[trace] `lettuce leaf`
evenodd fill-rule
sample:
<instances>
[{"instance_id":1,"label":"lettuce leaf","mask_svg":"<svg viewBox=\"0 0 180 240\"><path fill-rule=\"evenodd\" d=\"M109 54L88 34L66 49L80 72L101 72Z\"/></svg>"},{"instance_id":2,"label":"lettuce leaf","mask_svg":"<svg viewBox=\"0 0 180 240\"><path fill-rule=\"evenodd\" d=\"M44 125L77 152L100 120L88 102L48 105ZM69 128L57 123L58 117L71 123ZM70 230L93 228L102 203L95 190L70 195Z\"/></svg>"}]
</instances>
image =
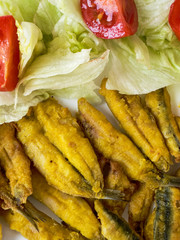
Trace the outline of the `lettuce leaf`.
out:
<instances>
[{"instance_id":1,"label":"lettuce leaf","mask_svg":"<svg viewBox=\"0 0 180 240\"><path fill-rule=\"evenodd\" d=\"M18 28L17 34L18 34L19 43L21 55L19 67L19 78L21 78L24 72L27 67L33 60L35 58L42 53L45 49L45 47L42 39L43 39L42 33L40 29L34 24L29 22L21 22L21 24L20 25L17 21L16 24Z\"/></svg>"},{"instance_id":2,"label":"lettuce leaf","mask_svg":"<svg viewBox=\"0 0 180 240\"><path fill-rule=\"evenodd\" d=\"M24 95L27 95L34 91L38 89L57 90L64 88L77 86L94 80L103 72L108 61L109 56L109 52L108 50L99 57L90 61L85 61L86 60L84 57L84 63L80 64L79 65L78 67L74 68L74 67L77 63L83 59L82 55L85 50L83 50L82 49L80 58L78 60L73 54L75 60L74 63L72 58L71 57L69 61L65 59L64 58L60 65L61 66L57 65L57 70L62 70L62 72L57 73L57 74L46 77L44 74L44 78L41 77L35 78L36 76L35 75L33 79L31 75L28 76L24 79L22 79L22 84L25 89ZM65 69L66 70L66 74L64 74ZM48 67L49 69L49 65L48 63ZM43 70L43 68L40 69ZM52 69L52 64L51 67Z\"/></svg>"},{"instance_id":3,"label":"lettuce leaf","mask_svg":"<svg viewBox=\"0 0 180 240\"><path fill-rule=\"evenodd\" d=\"M32 104L52 94L67 98L86 97L96 102L100 101L97 91L103 77L108 77L108 88L119 90L121 93L132 94L142 94L167 86L180 82L180 43L172 31L168 23L169 8L174 0L135 0L137 7L139 19L139 27L136 35L122 39L114 40L103 40L98 38L90 32L83 20L80 8L79 0L4 0L0 2L0 15L12 14L17 21L21 53L20 72L19 76L20 80L16 89L13 93L0 93L0 108L5 109L4 116L4 120L8 122L8 115L10 114L9 119L17 119L14 114L25 112L21 105L23 101L26 108ZM5 96L10 100L5 102ZM13 103L15 103L16 109L14 109Z\"/></svg>"},{"instance_id":4,"label":"lettuce leaf","mask_svg":"<svg viewBox=\"0 0 180 240\"><path fill-rule=\"evenodd\" d=\"M49 94L43 91L36 91L32 93L32 94L28 96L24 96L23 93L22 89L20 89L18 96L18 102L16 106L14 104L15 99L16 95L15 91L6 93L7 92L1 92L0 95L0 124L7 122L17 121L27 114L29 107L37 105L40 102L48 98L49 96Z\"/></svg>"}]
</instances>

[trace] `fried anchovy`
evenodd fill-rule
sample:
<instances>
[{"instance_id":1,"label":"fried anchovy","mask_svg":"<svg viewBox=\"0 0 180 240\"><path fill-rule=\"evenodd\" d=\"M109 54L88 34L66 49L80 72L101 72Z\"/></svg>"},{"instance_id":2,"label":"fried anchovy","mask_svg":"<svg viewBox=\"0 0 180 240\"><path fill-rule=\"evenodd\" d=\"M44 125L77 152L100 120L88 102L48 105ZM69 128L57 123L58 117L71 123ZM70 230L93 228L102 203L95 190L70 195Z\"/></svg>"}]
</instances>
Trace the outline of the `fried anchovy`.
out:
<instances>
[{"instance_id":1,"label":"fried anchovy","mask_svg":"<svg viewBox=\"0 0 180 240\"><path fill-rule=\"evenodd\" d=\"M70 195L86 197L87 198L106 198L119 199L124 198L124 194L116 191L109 190L103 189L103 191L97 194L92 190L92 186L88 184L81 174L67 161L62 154L49 140L43 133L43 129L39 123L34 117L33 115L25 116L25 117L17 122L18 129L17 136L23 145L26 153L33 162L36 167L39 171L46 179L48 183L56 188L61 191Z\"/></svg>"},{"instance_id":2,"label":"fried anchovy","mask_svg":"<svg viewBox=\"0 0 180 240\"><path fill-rule=\"evenodd\" d=\"M129 225L123 218L119 218L113 213L107 210L99 200L96 200L95 203L95 209L97 213L101 223L101 227L102 235L108 240L117 240L121 239L126 240L139 240L142 238L132 230Z\"/></svg>"},{"instance_id":3,"label":"fried anchovy","mask_svg":"<svg viewBox=\"0 0 180 240\"><path fill-rule=\"evenodd\" d=\"M32 170L33 196L48 207L59 217L66 223L70 225L74 229L80 231L82 235L89 239L101 239L100 228L100 224L87 202L82 198L75 197L65 194L50 186L42 175L34 168Z\"/></svg>"},{"instance_id":4,"label":"fried anchovy","mask_svg":"<svg viewBox=\"0 0 180 240\"><path fill-rule=\"evenodd\" d=\"M131 179L135 180L149 184L150 188L155 189L162 185L180 186L180 178L172 177L161 173L154 165L149 159L146 159L136 146L132 143L130 139L122 133L115 129L112 125L105 117L102 113L97 110L91 105L83 98L81 98L78 105L79 109L79 119L86 134L94 146L96 150L106 158L120 163L126 175Z\"/></svg>"},{"instance_id":5,"label":"fried anchovy","mask_svg":"<svg viewBox=\"0 0 180 240\"><path fill-rule=\"evenodd\" d=\"M26 155L25 154L20 143L19 142L16 138L15 133L15 128L13 124L8 124L4 123L6 124L0 125L0 163L2 167L5 171L6 175L9 180L12 195L21 203L25 203L28 196L32 194L31 172L30 169L30 161Z\"/></svg>"},{"instance_id":6,"label":"fried anchovy","mask_svg":"<svg viewBox=\"0 0 180 240\"><path fill-rule=\"evenodd\" d=\"M106 159L100 156L99 160L102 171L104 176L104 180L105 188L118 190L124 193L126 197L127 200L131 200L130 199L135 189L135 184L131 183L125 174L119 163L114 161L109 161ZM124 201L123 201L103 200L103 203L106 208L115 214L121 217L123 213L128 202Z\"/></svg>"},{"instance_id":7,"label":"fried anchovy","mask_svg":"<svg viewBox=\"0 0 180 240\"><path fill-rule=\"evenodd\" d=\"M130 201L129 206L128 212L129 214L129 222L133 229L135 229L143 238L144 232L144 226L146 221L149 214L150 209L153 202L154 192L153 190L149 188L146 184L142 183L144 184L140 184L139 188L137 190L133 195Z\"/></svg>"},{"instance_id":8,"label":"fried anchovy","mask_svg":"<svg viewBox=\"0 0 180 240\"><path fill-rule=\"evenodd\" d=\"M158 128L154 118L145 106L143 106L140 96L136 95L124 95L115 90L110 90L106 89L106 79L104 79L101 85L100 94L104 96L107 103L112 112L128 135L132 140L140 149L157 167L159 169L168 172L169 168L172 163L169 152L165 144L164 138Z\"/></svg>"},{"instance_id":9,"label":"fried anchovy","mask_svg":"<svg viewBox=\"0 0 180 240\"><path fill-rule=\"evenodd\" d=\"M153 230L153 239L156 240L158 239L161 240L180 239L180 190L175 188L166 187L166 188L159 189L156 193L156 198L155 196L156 202L155 217L154 221Z\"/></svg>"},{"instance_id":10,"label":"fried anchovy","mask_svg":"<svg viewBox=\"0 0 180 240\"><path fill-rule=\"evenodd\" d=\"M146 104L149 108L155 117L158 125L164 137L171 154L174 156L176 161L180 161L180 132L177 125L176 121L173 115L171 110L170 97L166 88L164 88L150 93L146 95L145 100Z\"/></svg>"},{"instance_id":11,"label":"fried anchovy","mask_svg":"<svg viewBox=\"0 0 180 240\"><path fill-rule=\"evenodd\" d=\"M44 220L42 221L38 221L36 222L38 231L37 229L32 228L31 223L22 215L16 212L6 211L1 212L1 214L5 219L10 226L11 229L20 232L26 239L33 240L38 240L36 239L43 240L81 240L85 239L80 233L73 231L62 225L58 223L43 213L39 211L31 204L27 201L26 208L28 209L36 215L40 217Z\"/></svg>"},{"instance_id":12,"label":"fried anchovy","mask_svg":"<svg viewBox=\"0 0 180 240\"><path fill-rule=\"evenodd\" d=\"M51 142L54 145L61 151L63 155L82 175L88 182L92 187L93 191L97 193L102 190L103 186L103 178L97 158L97 157L88 139L84 135L78 123L77 124L77 119L73 117L68 109L63 107L55 100L55 99L51 98L47 100L38 104L34 109L35 115L40 123L43 129L45 135Z\"/></svg>"},{"instance_id":13,"label":"fried anchovy","mask_svg":"<svg viewBox=\"0 0 180 240\"><path fill-rule=\"evenodd\" d=\"M19 205L19 202L11 195L10 188L7 178L3 175L2 171L0 169L0 197L1 201L0 203L2 208L5 210L11 209L14 212L20 213L22 215L37 229L37 221L41 221L44 219L42 219L37 215L35 214L23 204Z\"/></svg>"}]
</instances>

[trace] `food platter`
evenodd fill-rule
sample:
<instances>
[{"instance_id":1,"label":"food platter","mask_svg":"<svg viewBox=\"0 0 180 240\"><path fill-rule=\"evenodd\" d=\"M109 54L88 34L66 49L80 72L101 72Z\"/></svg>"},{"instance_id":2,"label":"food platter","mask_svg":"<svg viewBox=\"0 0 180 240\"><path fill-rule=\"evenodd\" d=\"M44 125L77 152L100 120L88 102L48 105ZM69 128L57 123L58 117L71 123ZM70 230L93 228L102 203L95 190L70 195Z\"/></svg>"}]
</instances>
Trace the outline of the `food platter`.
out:
<instances>
[{"instance_id":1,"label":"food platter","mask_svg":"<svg viewBox=\"0 0 180 240\"><path fill-rule=\"evenodd\" d=\"M113 234L120 239L124 229L128 235L136 236L136 232L147 239L156 238L159 233L151 230L159 229L158 204L161 210L177 213L172 222L178 222L179 206L173 202L179 201L180 193L178 189L180 178L174 178L176 171L180 166L180 76L179 49L180 31L175 28L179 24L176 19L177 0L167 0L165 4L155 0L146 4L141 0L114 0L109 2L100 0L32 0L0 1L0 32L9 34L0 36L0 92L0 125L1 145L0 158L2 171L1 178L3 209L12 209L12 212L2 210L1 215L16 229L30 239L34 236L47 235L54 236L55 231L58 239L76 236L81 239L80 232L88 239L101 239L102 234L105 239L113 239ZM19 232L12 231L0 215L0 225L2 225L2 240L26 240ZM46 207L47 205L68 225L74 229L62 229L66 233L61 237L61 226L54 224L53 219L60 223L61 219ZM120 202L104 201L92 201L92 198L119 200L119 196L125 198L124 205ZM44 177L44 182L37 177L35 168L30 169L29 158ZM149 220L149 209L153 210L155 205L155 220ZM163 224L168 230L170 222L165 212ZM37 209L47 214L51 219L35 210L27 201L27 197ZM97 229L91 236L87 231L93 226ZM84 205L82 215L75 207ZM110 228L115 225L121 229L113 232ZM105 115L108 121L93 108L93 106ZM171 233L175 235L180 233L173 230L174 224L172 223ZM95 220L94 224L88 212L88 207ZM34 199L31 192L36 198L43 202L46 206ZM71 234L76 228L80 231ZM79 108L78 120L75 118ZM132 21L128 22L127 13ZM39 227L39 233L33 231ZM174 200L173 191L177 193ZM165 174L168 170L171 177ZM83 198L72 198L77 195ZM161 193L163 197L162 203L160 197ZM109 224L103 224L104 219ZM67 209L71 209L68 216ZM127 184L123 185L124 178ZM38 198L38 193L43 196ZM121 215L128 223L124 222ZM84 230L81 229L82 221ZM91 199L84 201L86 197ZM57 98L58 102L51 97ZM20 152L22 157L18 158ZM169 195L163 194L167 191ZM133 218L137 213L138 217Z\"/></svg>"},{"instance_id":2,"label":"food platter","mask_svg":"<svg viewBox=\"0 0 180 240\"><path fill-rule=\"evenodd\" d=\"M8 225L3 219L4 218L0 217L0 224L2 224L2 232L3 236L2 240L25 240L25 239L22 235L17 232L10 229ZM105 102L100 103L102 104L96 105L95 106L96 108L101 111L112 124L115 128L120 129L117 121L112 114L107 105ZM32 202L36 208L45 213L60 223L61 221L55 214L44 205L39 202L32 197L29 197L30 202ZM70 100L66 99L59 98L58 100L60 104L61 104L66 107L68 107L72 114L75 116L75 115L77 111L77 99ZM178 91L179 93L180 89L179 90L177 85L176 87L176 91L175 92L172 86L170 90L169 88L169 92L171 93L171 91L177 93L172 95L171 94L173 105L173 110L175 114L179 114L179 107L180 101ZM174 174L177 168L180 167L180 162L179 164L175 164L177 165L171 169L171 173L173 173ZM128 218L128 214L127 207L123 213L123 217L127 220Z\"/></svg>"}]
</instances>

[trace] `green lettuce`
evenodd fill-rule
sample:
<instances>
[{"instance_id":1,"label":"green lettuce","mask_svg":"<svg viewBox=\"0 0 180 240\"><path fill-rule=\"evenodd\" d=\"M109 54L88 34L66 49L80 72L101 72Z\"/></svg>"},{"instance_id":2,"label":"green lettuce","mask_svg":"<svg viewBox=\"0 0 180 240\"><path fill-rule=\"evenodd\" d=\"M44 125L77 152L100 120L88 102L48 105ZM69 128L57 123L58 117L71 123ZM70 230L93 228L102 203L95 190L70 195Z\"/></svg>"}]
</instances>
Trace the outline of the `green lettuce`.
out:
<instances>
[{"instance_id":1,"label":"green lettuce","mask_svg":"<svg viewBox=\"0 0 180 240\"><path fill-rule=\"evenodd\" d=\"M64 1L42 0L13 0L4 0L0 2L0 15L12 14L15 18L18 29L18 37L20 45L21 58L19 66L19 83L13 93L0 93L0 98L10 97L9 104L0 102L0 109L5 109L4 114L4 121L12 121L14 116L15 121L26 112L28 107L44 99L51 94L68 98L84 96L97 102L101 100L97 95L98 86L96 82L103 73L108 62L109 58L109 50L107 50L103 40L96 38L87 28L81 16L79 1L69 1L69 9L67 6L68 2Z\"/></svg>"},{"instance_id":2,"label":"green lettuce","mask_svg":"<svg viewBox=\"0 0 180 240\"><path fill-rule=\"evenodd\" d=\"M40 102L48 98L49 96L50 95L46 92L42 91L36 91L31 94L27 96L24 96L23 93L23 89L20 89L19 93L18 94L18 99L17 104L15 104L16 94L16 92L15 91L11 92L1 92L0 97L0 124L7 122L17 121L27 114L29 107L37 105Z\"/></svg>"},{"instance_id":3,"label":"green lettuce","mask_svg":"<svg viewBox=\"0 0 180 240\"><path fill-rule=\"evenodd\" d=\"M163 87L172 85L180 82L180 43L171 29L168 23L169 8L174 0L135 0L138 12L139 22L138 32L133 36L121 39L113 40L103 40L96 37L87 27L82 18L79 0L4 0L0 2L0 15L12 14L17 21L18 31L18 36L20 44L21 55L19 79L18 86L12 94L6 93L0 93L0 99L5 99L5 95L10 98L9 103L4 103L0 101L0 107L5 108L6 105L17 114L21 112L23 100L25 106L29 106L52 94L58 96L68 98L78 98L82 96L98 102L101 101L97 92L101 81L104 77L108 77L107 87L118 90L122 93L131 94L143 94ZM4 121L8 121L8 115L11 111L6 109L7 116ZM9 119L13 119L12 115Z\"/></svg>"}]
</instances>

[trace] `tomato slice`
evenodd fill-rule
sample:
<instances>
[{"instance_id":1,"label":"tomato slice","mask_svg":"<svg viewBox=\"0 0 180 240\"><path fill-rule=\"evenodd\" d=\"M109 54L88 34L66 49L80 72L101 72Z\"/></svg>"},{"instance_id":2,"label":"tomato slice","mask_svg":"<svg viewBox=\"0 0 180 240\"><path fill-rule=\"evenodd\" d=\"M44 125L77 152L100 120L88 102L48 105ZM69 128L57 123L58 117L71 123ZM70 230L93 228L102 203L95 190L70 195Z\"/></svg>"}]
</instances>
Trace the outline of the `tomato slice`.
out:
<instances>
[{"instance_id":1,"label":"tomato slice","mask_svg":"<svg viewBox=\"0 0 180 240\"><path fill-rule=\"evenodd\" d=\"M112 39L126 37L135 34L137 30L138 26L138 16L136 6L133 0L80 0L81 6L82 15L85 22L90 30L98 37L105 39Z\"/></svg>"},{"instance_id":2,"label":"tomato slice","mask_svg":"<svg viewBox=\"0 0 180 240\"><path fill-rule=\"evenodd\" d=\"M169 15L169 23L173 31L179 40L180 40L180 0L175 0L173 4L171 5Z\"/></svg>"},{"instance_id":3,"label":"tomato slice","mask_svg":"<svg viewBox=\"0 0 180 240\"><path fill-rule=\"evenodd\" d=\"M18 67L20 59L19 45L17 33L17 28L15 24L15 19L10 15L6 16L1 16L0 19L0 91L10 91L14 90L17 84L18 80L18 75L19 71Z\"/></svg>"}]
</instances>

